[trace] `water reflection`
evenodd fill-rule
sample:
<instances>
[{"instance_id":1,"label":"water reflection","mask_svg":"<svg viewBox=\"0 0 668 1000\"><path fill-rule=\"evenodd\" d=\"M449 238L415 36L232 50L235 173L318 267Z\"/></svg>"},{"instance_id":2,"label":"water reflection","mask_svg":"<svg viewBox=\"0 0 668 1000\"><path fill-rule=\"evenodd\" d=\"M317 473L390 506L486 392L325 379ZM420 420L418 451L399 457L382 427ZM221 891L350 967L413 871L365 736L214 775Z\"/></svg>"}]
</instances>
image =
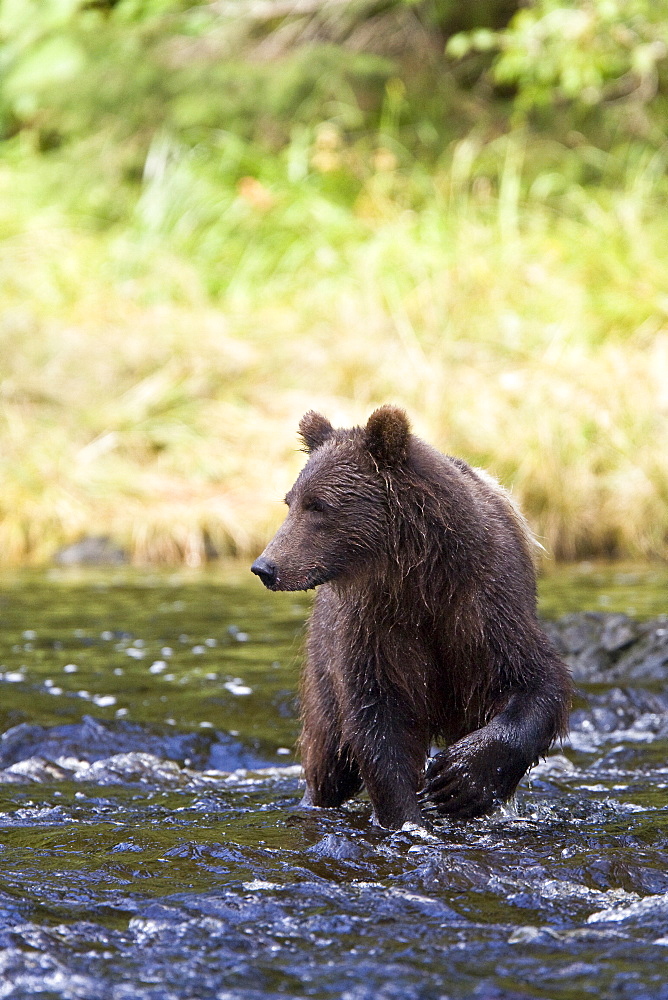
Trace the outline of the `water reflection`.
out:
<instances>
[{"instance_id":1,"label":"water reflection","mask_svg":"<svg viewBox=\"0 0 668 1000\"><path fill-rule=\"evenodd\" d=\"M295 688L307 603L301 596L269 594L222 577L158 577L124 573L113 577L17 577L2 588L0 798L0 996L138 1000L316 997L348 1000L464 998L668 998L665 965L668 943L668 736L665 685L620 677L581 683L571 740L523 780L514 808L464 825L437 820L431 828L388 833L369 826L369 807L362 798L342 811L300 810L299 770L292 752L297 731ZM565 575L543 582L545 608L552 613L590 609L626 610L631 587L644 617L665 611L665 582L595 578L589 591L581 571L568 588Z\"/></svg>"}]
</instances>

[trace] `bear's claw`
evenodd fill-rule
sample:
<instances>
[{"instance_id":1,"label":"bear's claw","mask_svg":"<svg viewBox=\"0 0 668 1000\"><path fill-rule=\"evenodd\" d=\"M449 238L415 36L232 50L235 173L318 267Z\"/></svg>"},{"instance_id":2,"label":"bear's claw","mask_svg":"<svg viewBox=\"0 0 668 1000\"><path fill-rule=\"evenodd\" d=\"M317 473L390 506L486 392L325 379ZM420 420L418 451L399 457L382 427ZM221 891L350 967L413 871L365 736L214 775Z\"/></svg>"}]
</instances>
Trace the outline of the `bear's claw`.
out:
<instances>
[{"instance_id":1,"label":"bear's claw","mask_svg":"<svg viewBox=\"0 0 668 1000\"><path fill-rule=\"evenodd\" d=\"M493 811L512 791L521 774L516 778L506 773L503 766L498 766L503 760L497 741L488 741L479 732L467 737L437 755L429 764L425 777L425 783L420 795L421 801L433 803L439 814L461 819L485 815Z\"/></svg>"},{"instance_id":2,"label":"bear's claw","mask_svg":"<svg viewBox=\"0 0 668 1000\"><path fill-rule=\"evenodd\" d=\"M439 814L459 819L466 819L484 815L492 811L499 801L496 795L488 788L479 788L472 784L452 782L434 790L430 785L426 785L421 800L431 802Z\"/></svg>"}]
</instances>

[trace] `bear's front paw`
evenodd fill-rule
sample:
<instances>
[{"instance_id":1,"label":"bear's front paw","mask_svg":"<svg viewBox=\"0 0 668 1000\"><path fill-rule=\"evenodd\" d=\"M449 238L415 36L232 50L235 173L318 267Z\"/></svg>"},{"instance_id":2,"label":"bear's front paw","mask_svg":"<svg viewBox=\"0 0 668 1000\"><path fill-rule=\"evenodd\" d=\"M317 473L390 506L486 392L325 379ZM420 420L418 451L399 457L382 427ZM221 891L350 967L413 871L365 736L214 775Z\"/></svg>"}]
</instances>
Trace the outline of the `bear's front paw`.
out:
<instances>
[{"instance_id":1,"label":"bear's front paw","mask_svg":"<svg viewBox=\"0 0 668 1000\"><path fill-rule=\"evenodd\" d=\"M431 762L427 770L421 798L434 804L440 814L460 819L467 819L488 814L512 795L527 766L514 748L498 738L488 738L481 730L459 741L437 755Z\"/></svg>"}]
</instances>

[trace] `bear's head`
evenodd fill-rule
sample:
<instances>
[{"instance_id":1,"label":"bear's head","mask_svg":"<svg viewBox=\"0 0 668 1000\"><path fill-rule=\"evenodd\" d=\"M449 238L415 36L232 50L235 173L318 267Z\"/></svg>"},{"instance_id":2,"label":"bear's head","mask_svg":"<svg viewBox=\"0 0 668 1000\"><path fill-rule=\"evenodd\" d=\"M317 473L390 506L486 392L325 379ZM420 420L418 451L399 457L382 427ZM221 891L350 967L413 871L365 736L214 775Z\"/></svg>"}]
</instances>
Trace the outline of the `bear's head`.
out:
<instances>
[{"instance_id":1,"label":"bear's head","mask_svg":"<svg viewBox=\"0 0 668 1000\"><path fill-rule=\"evenodd\" d=\"M364 428L337 429L321 414L311 411L302 418L299 429L309 460L285 498L290 512L280 529L251 569L271 590L307 590L329 581L343 581L371 571L381 556L387 552L392 498L391 480L408 461L410 445L410 427L405 413L396 407L384 406L373 412Z\"/></svg>"}]
</instances>

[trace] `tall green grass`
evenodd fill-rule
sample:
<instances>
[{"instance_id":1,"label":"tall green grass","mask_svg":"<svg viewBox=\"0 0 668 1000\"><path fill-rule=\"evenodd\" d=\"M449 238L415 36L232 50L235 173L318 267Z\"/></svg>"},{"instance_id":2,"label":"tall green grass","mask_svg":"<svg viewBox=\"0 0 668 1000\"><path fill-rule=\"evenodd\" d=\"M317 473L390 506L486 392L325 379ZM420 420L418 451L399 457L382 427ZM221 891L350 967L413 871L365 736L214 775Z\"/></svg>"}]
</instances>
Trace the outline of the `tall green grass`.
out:
<instances>
[{"instance_id":1,"label":"tall green grass","mask_svg":"<svg viewBox=\"0 0 668 1000\"><path fill-rule=\"evenodd\" d=\"M668 240L663 153L578 151L578 168L567 149L519 134L485 142L474 133L452 147L428 170L412 158L392 132L390 116L385 133L351 144L331 125L295 128L288 145L271 157L231 134L187 149L164 132L153 139L140 184L94 177L106 162L97 137L87 166L84 142L43 156L32 152L24 135L7 144L0 166L0 561L46 562L60 546L85 534L110 534L140 562L203 562L209 550L245 555L257 549L284 514L280 500L301 464L294 428L305 409L320 409L341 426L365 420L372 408L388 400L407 407L416 431L440 448L489 469L511 488L546 548L557 558L668 556ZM598 184L585 187L578 172L588 157Z\"/></svg>"}]
</instances>

